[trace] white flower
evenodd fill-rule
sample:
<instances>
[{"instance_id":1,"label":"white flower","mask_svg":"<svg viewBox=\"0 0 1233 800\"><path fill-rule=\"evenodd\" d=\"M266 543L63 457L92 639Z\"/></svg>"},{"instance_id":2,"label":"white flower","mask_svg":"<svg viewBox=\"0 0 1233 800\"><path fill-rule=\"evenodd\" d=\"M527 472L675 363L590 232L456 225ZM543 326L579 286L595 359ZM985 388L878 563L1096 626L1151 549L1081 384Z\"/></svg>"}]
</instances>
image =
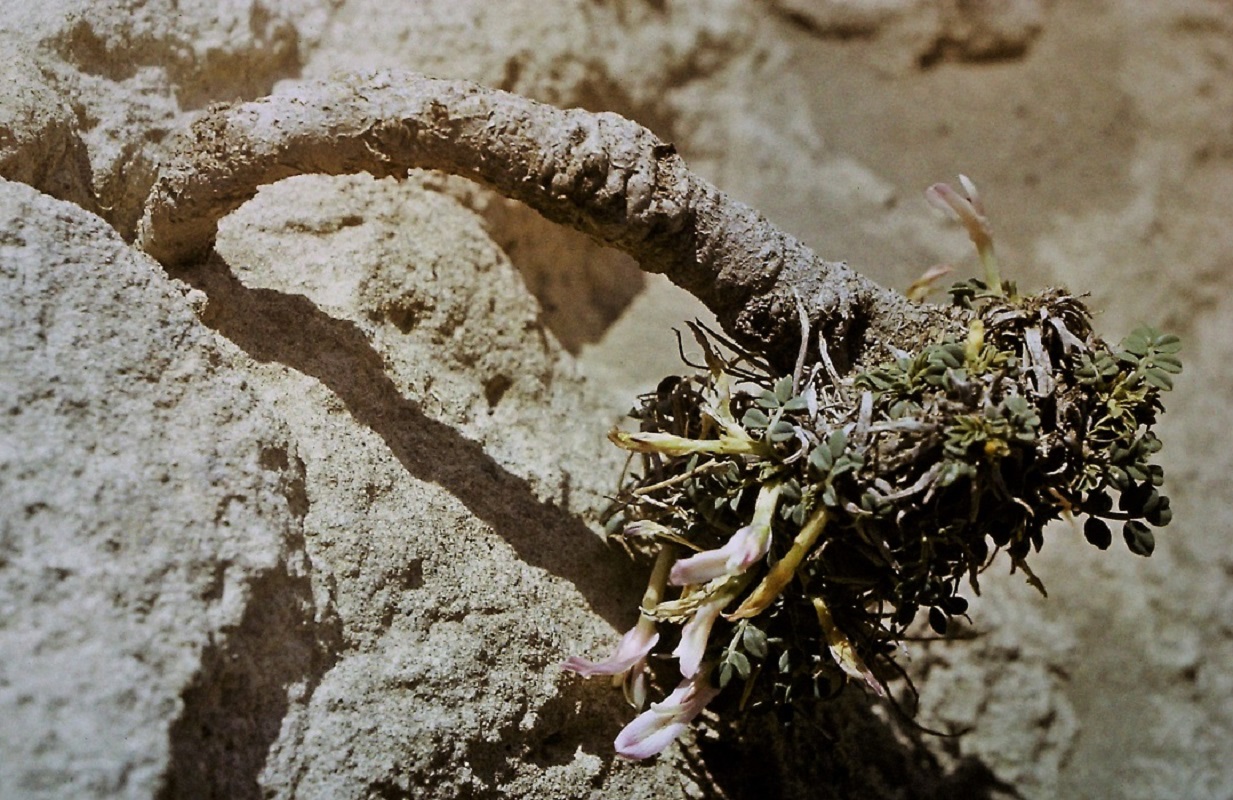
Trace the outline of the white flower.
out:
<instances>
[{"instance_id":1,"label":"white flower","mask_svg":"<svg viewBox=\"0 0 1233 800\"><path fill-rule=\"evenodd\" d=\"M770 537L757 530L751 525L739 529L723 547L698 553L677 561L673 566L668 581L673 585L702 584L719 577L741 573L767 553Z\"/></svg>"},{"instance_id":2,"label":"white flower","mask_svg":"<svg viewBox=\"0 0 1233 800\"><path fill-rule=\"evenodd\" d=\"M654 621L643 616L635 626L624 634L617 648L609 658L601 662L596 662L577 656L570 657L562 664L562 668L586 677L623 674L638 666L644 667L647 655L658 641L659 637Z\"/></svg>"},{"instance_id":3,"label":"white flower","mask_svg":"<svg viewBox=\"0 0 1233 800\"><path fill-rule=\"evenodd\" d=\"M603 662L595 662L576 656L569 658L561 665L563 669L588 677L609 675L621 677L627 698L637 709L645 705L647 680L647 657L659 640L655 619L644 614L632 629L625 633L613 654ZM674 548L670 545L662 548L657 558L643 601L643 609L654 609L660 602L665 587L668 569L674 558Z\"/></svg>"},{"instance_id":4,"label":"white flower","mask_svg":"<svg viewBox=\"0 0 1233 800\"><path fill-rule=\"evenodd\" d=\"M771 530L774 514L782 488L779 483L763 485L756 500L753 518L750 524L740 529L720 548L698 553L675 563L669 577L670 584L677 585L702 584L719 577L740 575L765 555L770 547Z\"/></svg>"},{"instance_id":5,"label":"white flower","mask_svg":"<svg viewBox=\"0 0 1233 800\"><path fill-rule=\"evenodd\" d=\"M711 630L715 621L723 609L734 597L734 593L721 591L701 604L690 619L683 627L680 641L672 655L679 657L679 668L683 677L692 678L697 675L708 644Z\"/></svg>"},{"instance_id":6,"label":"white flower","mask_svg":"<svg viewBox=\"0 0 1233 800\"><path fill-rule=\"evenodd\" d=\"M1003 291L999 268L994 251L992 232L982 201L972 181L966 175L959 175L960 182L964 190L962 194L947 184L939 183L931 185L925 192L927 202L962 223L976 248L986 273L986 282L990 291L1000 295Z\"/></svg>"},{"instance_id":7,"label":"white flower","mask_svg":"<svg viewBox=\"0 0 1233 800\"><path fill-rule=\"evenodd\" d=\"M629 723L616 737L615 746L618 755L631 759L643 759L660 753L686 730L692 721L720 691L710 685L708 677L709 670L705 670L684 681L667 697L661 703L656 703Z\"/></svg>"}]
</instances>

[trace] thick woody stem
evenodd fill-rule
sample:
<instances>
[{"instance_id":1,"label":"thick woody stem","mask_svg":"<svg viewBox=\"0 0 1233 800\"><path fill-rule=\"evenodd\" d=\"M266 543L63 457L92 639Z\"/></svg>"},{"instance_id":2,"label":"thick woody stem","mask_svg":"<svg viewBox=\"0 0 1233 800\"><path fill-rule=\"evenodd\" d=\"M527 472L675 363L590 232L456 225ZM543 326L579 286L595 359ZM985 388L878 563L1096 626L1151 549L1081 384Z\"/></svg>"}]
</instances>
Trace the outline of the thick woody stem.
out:
<instances>
[{"instance_id":1,"label":"thick woody stem","mask_svg":"<svg viewBox=\"0 0 1233 800\"><path fill-rule=\"evenodd\" d=\"M928 324L941 322L938 313L877 285L839 263L825 262L797 240L774 227L762 215L692 174L670 144L620 115L557 108L472 83L385 71L305 85L301 90L232 107L214 106L194 125L159 172L138 231L139 245L165 265L182 265L203 257L213 245L219 220L253 196L260 185L306 173L404 176L409 168L435 169L466 177L633 256L648 271L662 273L706 303L735 340L790 366L800 339L797 295L833 354L846 364L885 356L885 349L863 353L866 341L909 342Z\"/></svg>"}]
</instances>

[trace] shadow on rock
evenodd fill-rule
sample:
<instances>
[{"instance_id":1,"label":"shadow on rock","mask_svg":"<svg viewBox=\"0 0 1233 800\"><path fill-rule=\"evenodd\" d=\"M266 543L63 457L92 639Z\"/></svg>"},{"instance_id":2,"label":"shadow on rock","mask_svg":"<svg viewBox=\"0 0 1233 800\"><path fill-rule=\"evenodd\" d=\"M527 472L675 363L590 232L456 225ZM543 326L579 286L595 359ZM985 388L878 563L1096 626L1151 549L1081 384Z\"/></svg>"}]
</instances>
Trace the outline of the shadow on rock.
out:
<instances>
[{"instance_id":1,"label":"shadow on rock","mask_svg":"<svg viewBox=\"0 0 1233 800\"><path fill-rule=\"evenodd\" d=\"M637 596L639 579L631 564L613 558L611 550L574 515L537 499L529 484L494 461L479 444L462 436L455 428L426 416L415 401L404 396L387 373L382 358L356 323L330 316L304 296L246 287L216 253L205 264L175 276L205 293L209 299L203 321L258 361L279 363L318 379L344 403L356 421L378 434L410 475L419 480L437 484L460 500L470 511L509 543L524 562L569 580L587 600L592 610L617 628L629 623L629 599Z\"/></svg>"},{"instance_id":2,"label":"shadow on rock","mask_svg":"<svg viewBox=\"0 0 1233 800\"><path fill-rule=\"evenodd\" d=\"M198 676L181 697L185 707L170 731L171 756L160 800L180 800L184 798L231 798L238 800L262 797L258 778L273 745L279 736L291 702L307 700L331 665L341 637L336 624L316 624L309 575L292 575L285 562L253 583L241 623L206 648Z\"/></svg>"}]
</instances>

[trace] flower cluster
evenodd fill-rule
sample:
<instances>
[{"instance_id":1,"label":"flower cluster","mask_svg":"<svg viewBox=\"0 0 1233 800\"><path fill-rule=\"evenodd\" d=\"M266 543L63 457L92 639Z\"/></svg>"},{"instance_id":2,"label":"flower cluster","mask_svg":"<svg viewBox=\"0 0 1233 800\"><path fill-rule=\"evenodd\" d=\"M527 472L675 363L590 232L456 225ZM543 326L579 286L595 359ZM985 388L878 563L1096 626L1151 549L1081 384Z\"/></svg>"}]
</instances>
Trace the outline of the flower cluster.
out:
<instances>
[{"instance_id":1,"label":"flower cluster","mask_svg":"<svg viewBox=\"0 0 1233 800\"><path fill-rule=\"evenodd\" d=\"M816 363L786 375L702 325L690 326L705 359L693 376L666 378L634 411L640 430L612 432L612 442L641 457L642 467L623 487L610 519L611 528L637 551L656 555L639 620L610 658L600 664L573 657L563 666L580 674L617 676L636 708L646 704L650 660L667 632L682 683L664 701L650 705L618 735L617 752L632 759L660 753L735 678L742 682L741 707L832 695L851 681L884 696L888 681L903 673L893 658L918 614L941 636L968 610L960 588L979 592L979 575L1000 551L1043 592L1027 561L1043 544L1045 525L1060 518L1086 514L1085 536L1102 550L1111 543L1107 520L1120 520L1129 550L1147 556L1155 546L1152 531L1172 518L1160 468L1149 461L1161 446L1151 429L1180 366L1177 338L1144 327L1113 348L1093 332L1089 313L1078 299L1060 290L1024 297L998 279L989 230L975 190L965 178L966 197L945 186L930 188L930 198L964 221L995 285L973 279L952 289L956 327L928 335L914 352L894 352L883 365L841 376L818 340Z\"/></svg>"}]
</instances>

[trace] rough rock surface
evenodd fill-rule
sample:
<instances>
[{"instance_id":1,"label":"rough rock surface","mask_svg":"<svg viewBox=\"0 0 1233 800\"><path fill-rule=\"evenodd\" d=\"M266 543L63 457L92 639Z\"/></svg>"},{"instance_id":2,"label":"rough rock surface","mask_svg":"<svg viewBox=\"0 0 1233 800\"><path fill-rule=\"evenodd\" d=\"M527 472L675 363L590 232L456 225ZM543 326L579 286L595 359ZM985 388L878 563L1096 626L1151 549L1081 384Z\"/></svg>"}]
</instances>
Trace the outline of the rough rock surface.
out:
<instances>
[{"instance_id":1,"label":"rough rock surface","mask_svg":"<svg viewBox=\"0 0 1233 800\"><path fill-rule=\"evenodd\" d=\"M221 259L183 276L207 295L203 320L247 354L255 390L289 422L304 458L309 500L305 537L318 590L337 610L342 644L316 692L288 716L262 776L262 785L283 797L418 796L571 796L598 787L622 796L639 796L634 772L599 758L624 714L619 696L573 679L558 668L561 656L579 649L604 650L615 627L628 626L631 609L623 600L638 595L631 571L586 528L622 459L602 446L602 412L581 387L570 360L540 328L538 308L503 253L485 236L480 219L448 197L408 183L357 176L343 179L303 178L276 183L229 220L218 245ZM657 767L662 780L676 780L668 763ZM305 261L304 237L314 242Z\"/></svg>"},{"instance_id":2,"label":"rough rock surface","mask_svg":"<svg viewBox=\"0 0 1233 800\"><path fill-rule=\"evenodd\" d=\"M129 249L100 218L17 183L0 182L0 326L6 337L0 356L0 485L4 486L0 536L0 703L2 709L0 795L7 797L153 797L166 777L175 786L225 772L229 783L251 778L277 734L291 694L317 682L329 657L329 628L320 622L311 589L301 521L307 510L303 468L285 428L272 416L155 262ZM187 744L186 728L209 729L213 742Z\"/></svg>"},{"instance_id":3,"label":"rough rock surface","mask_svg":"<svg viewBox=\"0 0 1233 800\"><path fill-rule=\"evenodd\" d=\"M1233 736L1233 563L1225 417L1230 399L1233 154L1233 11L1216 0L968 3L913 0L510 0L429 0L400 15L378 0L0 1L0 176L32 185L0 184L0 784L0 797L830 797L1208 798L1233 796L1226 742ZM1058 281L1090 292L1111 338L1144 321L1183 335L1187 370L1169 402L1163 455L1177 517L1151 559L1094 551L1062 524L1036 563L1048 600L995 566L973 608L979 639L911 647L924 725L973 730L954 740L910 735L850 700L785 734L771 719L701 736L650 765L613 760L610 739L630 714L615 691L558 672L563 655L604 653L632 620L639 575L588 528L621 466L602 434L637 392L676 367L671 329L699 306L618 258L482 192L428 176L404 182L306 177L271 186L224 223L216 258L174 277L126 245L168 136L211 102L247 99L341 69L393 67L479 81L551 102L627 113L673 141L697 170L831 257L900 288L938 261L970 270L967 241L915 200L925 185L967 171L986 193L1006 271L1029 289ZM829 753L853 757L840 775Z\"/></svg>"},{"instance_id":4,"label":"rough rock surface","mask_svg":"<svg viewBox=\"0 0 1233 800\"><path fill-rule=\"evenodd\" d=\"M76 117L63 96L58 92L45 67L29 55L18 50L7 52L0 60L0 80L10 89L0 96L0 174L12 180L28 184L52 196L72 202L90 210L98 209L90 179L91 171L88 153L80 134Z\"/></svg>"}]
</instances>

